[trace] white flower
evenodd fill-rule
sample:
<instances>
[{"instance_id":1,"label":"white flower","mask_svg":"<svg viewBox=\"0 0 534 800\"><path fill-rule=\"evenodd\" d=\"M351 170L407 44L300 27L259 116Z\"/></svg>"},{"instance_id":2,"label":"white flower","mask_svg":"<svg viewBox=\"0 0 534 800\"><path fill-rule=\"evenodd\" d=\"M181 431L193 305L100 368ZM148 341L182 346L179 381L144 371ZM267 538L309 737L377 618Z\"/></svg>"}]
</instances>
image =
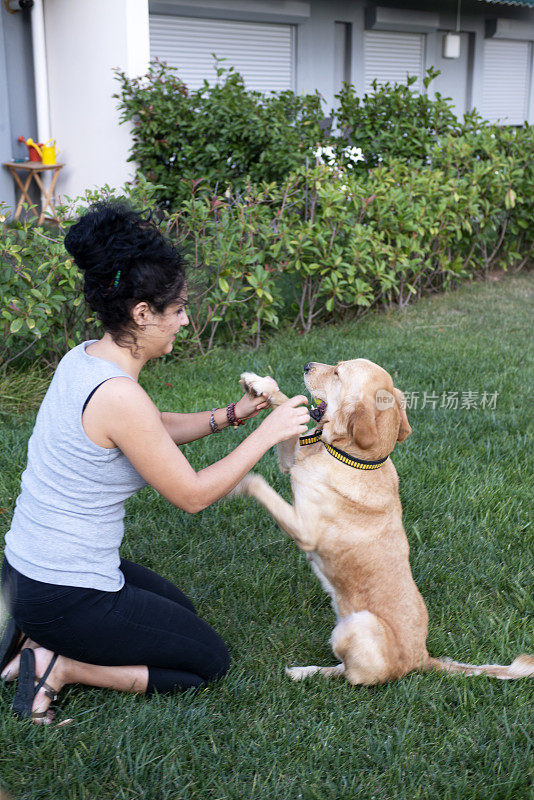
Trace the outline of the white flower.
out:
<instances>
[{"instance_id":1,"label":"white flower","mask_svg":"<svg viewBox=\"0 0 534 800\"><path fill-rule=\"evenodd\" d=\"M337 162L337 155L333 146L327 146L323 147L319 147L313 152L318 162L327 166L341 174L341 170ZM346 160L352 165L360 161L366 161L361 149L362 148L352 147L347 147L341 151Z\"/></svg>"},{"instance_id":2,"label":"white flower","mask_svg":"<svg viewBox=\"0 0 534 800\"><path fill-rule=\"evenodd\" d=\"M354 163L365 160L361 148L353 147L348 147L343 150L343 152L348 158L348 159Z\"/></svg>"},{"instance_id":3,"label":"white flower","mask_svg":"<svg viewBox=\"0 0 534 800\"><path fill-rule=\"evenodd\" d=\"M323 152L330 164L334 163L336 159L336 155L333 147L329 146L323 148Z\"/></svg>"},{"instance_id":4,"label":"white flower","mask_svg":"<svg viewBox=\"0 0 534 800\"><path fill-rule=\"evenodd\" d=\"M335 162L336 158L336 154L333 147L328 146L326 147L318 147L314 154L317 160L321 163L327 163L331 165Z\"/></svg>"}]
</instances>

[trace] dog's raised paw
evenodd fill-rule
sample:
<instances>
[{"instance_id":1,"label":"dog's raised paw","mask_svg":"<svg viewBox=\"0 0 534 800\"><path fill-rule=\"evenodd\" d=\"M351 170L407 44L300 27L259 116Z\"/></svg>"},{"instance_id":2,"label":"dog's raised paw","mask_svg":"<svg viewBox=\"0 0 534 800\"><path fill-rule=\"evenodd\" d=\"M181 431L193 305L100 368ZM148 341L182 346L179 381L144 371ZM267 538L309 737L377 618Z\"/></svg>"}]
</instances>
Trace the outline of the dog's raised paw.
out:
<instances>
[{"instance_id":1,"label":"dog's raised paw","mask_svg":"<svg viewBox=\"0 0 534 800\"><path fill-rule=\"evenodd\" d=\"M320 666L307 666L305 667L299 667L285 668L285 672L292 680L297 681L303 680L305 678L316 673L320 670Z\"/></svg>"},{"instance_id":2,"label":"dog's raised paw","mask_svg":"<svg viewBox=\"0 0 534 800\"><path fill-rule=\"evenodd\" d=\"M274 379L268 376L263 377L251 372L245 372L241 374L240 383L244 391L253 397L257 397L261 395L267 395L269 398L274 392L279 391L279 387Z\"/></svg>"}]
</instances>

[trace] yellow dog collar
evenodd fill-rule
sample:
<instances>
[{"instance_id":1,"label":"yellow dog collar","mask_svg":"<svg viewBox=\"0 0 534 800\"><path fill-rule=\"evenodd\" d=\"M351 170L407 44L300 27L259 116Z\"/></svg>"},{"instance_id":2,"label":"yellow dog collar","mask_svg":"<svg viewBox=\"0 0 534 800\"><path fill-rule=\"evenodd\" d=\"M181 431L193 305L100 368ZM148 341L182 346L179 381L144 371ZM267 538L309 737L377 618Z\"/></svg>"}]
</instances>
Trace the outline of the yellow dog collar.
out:
<instances>
[{"instance_id":1,"label":"yellow dog collar","mask_svg":"<svg viewBox=\"0 0 534 800\"><path fill-rule=\"evenodd\" d=\"M301 446L309 445L317 442L321 442L329 453L335 458L343 463L355 468L365 470L372 470L380 468L389 456L377 461L368 461L362 460L350 455L343 451L321 440L322 428L310 434L305 435L299 438L299 442Z\"/></svg>"}]
</instances>

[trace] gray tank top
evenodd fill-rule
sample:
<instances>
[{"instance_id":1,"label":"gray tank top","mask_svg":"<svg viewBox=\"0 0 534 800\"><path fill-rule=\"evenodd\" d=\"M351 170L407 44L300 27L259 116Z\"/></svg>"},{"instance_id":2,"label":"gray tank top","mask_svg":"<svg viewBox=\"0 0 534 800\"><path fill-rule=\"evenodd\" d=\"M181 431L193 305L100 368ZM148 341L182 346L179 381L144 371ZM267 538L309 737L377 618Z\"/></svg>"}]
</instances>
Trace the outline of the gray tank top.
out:
<instances>
[{"instance_id":1,"label":"gray tank top","mask_svg":"<svg viewBox=\"0 0 534 800\"><path fill-rule=\"evenodd\" d=\"M28 447L28 460L10 529L6 536L5 557L14 568L28 577L41 582L118 592L124 583L124 577L119 568L119 549L124 533L124 504L126 499L147 484L118 448L107 449L95 444L86 434L82 424L84 404L94 389L110 378L123 377L135 380L115 364L87 354L86 347L96 339L82 343L68 352L59 363L38 413Z\"/></svg>"}]
</instances>

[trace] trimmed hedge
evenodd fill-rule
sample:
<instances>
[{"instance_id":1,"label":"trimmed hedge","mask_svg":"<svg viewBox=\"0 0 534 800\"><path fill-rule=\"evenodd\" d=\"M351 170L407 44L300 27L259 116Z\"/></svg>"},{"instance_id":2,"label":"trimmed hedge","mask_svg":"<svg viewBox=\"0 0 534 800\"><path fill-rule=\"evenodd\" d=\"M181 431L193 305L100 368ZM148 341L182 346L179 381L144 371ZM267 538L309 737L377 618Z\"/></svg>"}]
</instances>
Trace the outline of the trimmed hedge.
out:
<instances>
[{"instance_id":1,"label":"trimmed hedge","mask_svg":"<svg viewBox=\"0 0 534 800\"><path fill-rule=\"evenodd\" d=\"M445 135L429 155L430 164L412 163L394 157L370 170L358 162L351 170L318 162L296 169L282 181L246 186L242 192L217 195L197 184L176 212L161 212L161 228L183 246L189 266L191 325L181 331L175 349L205 353L214 346L240 342L258 345L266 333L286 323L307 332L314 324L343 316L359 318L373 308L403 307L423 294L448 288L467 278L485 276L491 267L520 270L534 255L534 232L530 223L534 193L534 129L527 127L516 130L488 127L459 136ZM0 287L4 333L0 364L25 354L55 363L67 348L98 333L98 326L82 301L80 278L61 243L74 209L63 207L64 223L55 235L31 222L5 226L0 245ZM159 188L147 183L140 174L138 183L123 193L137 207L155 206ZM113 193L107 186L101 193L88 194L83 202Z\"/></svg>"},{"instance_id":2,"label":"trimmed hedge","mask_svg":"<svg viewBox=\"0 0 534 800\"><path fill-rule=\"evenodd\" d=\"M360 317L373 308L405 306L424 293L442 290L466 278L485 276L492 266L520 270L533 258L534 134L532 127L502 128L485 123L474 111L458 122L446 98L414 94L409 85L377 87L360 101L349 84L341 91L335 118L337 137L323 124L319 95L298 97L289 91L268 97L246 90L239 74L218 67L219 84L192 92L163 64L154 63L147 77L129 82L121 72L123 118L135 121L132 157L141 163L136 181L121 192L136 207L157 207L162 229L182 245L189 263L191 326L181 331L175 349L205 352L214 346L242 342L258 346L266 332L286 323L306 332L316 323L343 316ZM108 185L60 209L60 231L37 226L35 222L9 223L0 215L4 229L0 244L0 288L4 337L0 349L0 368L21 357L56 362L66 350L82 340L99 335L99 325L82 300L81 278L63 247L62 238L74 215L91 201L117 194ZM429 69L425 86L439 73Z\"/></svg>"},{"instance_id":3,"label":"trimmed hedge","mask_svg":"<svg viewBox=\"0 0 534 800\"><path fill-rule=\"evenodd\" d=\"M177 74L177 70L157 61L152 63L146 77L133 79L116 70L120 91L116 94L121 112L121 120L133 122L132 146L129 160L136 162L145 178L157 186L156 197L159 204L169 210L177 210L196 186L201 185L214 194L243 192L248 185L284 181L289 174L314 162L318 147L331 148L343 169L361 171L347 156L350 146L361 149L368 169L397 158L412 164L430 165L434 149L449 138L483 136L494 129L474 110L458 121L450 100L437 93L431 98L426 92L440 71L430 68L423 79L425 93L411 90L416 78L408 76L406 84L373 84L373 91L359 98L353 85L346 84L336 97L337 105L325 118L319 94L297 95L290 90L268 95L246 89L242 77L231 68L226 70L215 60L217 83L210 85L205 81L200 89L191 92Z\"/></svg>"}]
</instances>

